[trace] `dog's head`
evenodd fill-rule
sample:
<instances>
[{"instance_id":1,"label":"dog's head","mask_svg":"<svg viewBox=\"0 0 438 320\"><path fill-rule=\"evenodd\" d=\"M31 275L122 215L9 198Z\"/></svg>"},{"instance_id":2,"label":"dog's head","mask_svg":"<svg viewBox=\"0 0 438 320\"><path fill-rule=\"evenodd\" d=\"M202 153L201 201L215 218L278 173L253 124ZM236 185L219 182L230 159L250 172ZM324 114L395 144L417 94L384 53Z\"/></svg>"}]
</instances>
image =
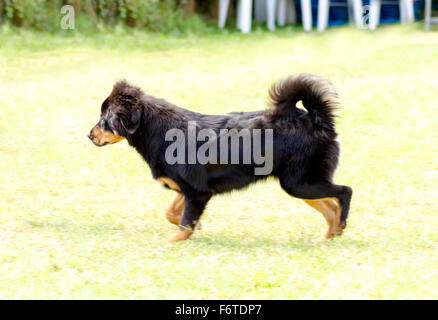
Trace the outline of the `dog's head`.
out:
<instances>
[{"instance_id":1,"label":"dog's head","mask_svg":"<svg viewBox=\"0 0 438 320\"><path fill-rule=\"evenodd\" d=\"M109 144L113 144L135 134L140 124L142 115L142 106L141 99L142 93L140 89L130 85L126 81L122 81L115 84L112 92L108 98L102 103L101 110L100 120L91 130L88 136L93 143L97 146L103 146Z\"/></svg>"}]
</instances>

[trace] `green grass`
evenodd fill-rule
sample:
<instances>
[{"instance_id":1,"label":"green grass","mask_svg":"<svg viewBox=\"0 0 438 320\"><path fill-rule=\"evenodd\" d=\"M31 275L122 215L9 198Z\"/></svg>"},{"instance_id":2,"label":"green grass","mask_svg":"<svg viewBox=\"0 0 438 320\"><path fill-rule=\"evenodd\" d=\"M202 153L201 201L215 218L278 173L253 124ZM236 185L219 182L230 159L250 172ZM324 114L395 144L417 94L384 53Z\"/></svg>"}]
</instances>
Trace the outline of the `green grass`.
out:
<instances>
[{"instance_id":1,"label":"green grass","mask_svg":"<svg viewBox=\"0 0 438 320\"><path fill-rule=\"evenodd\" d=\"M438 298L438 76L438 38L435 33L425 33L418 27L389 26L370 32L345 28L333 28L322 34L306 34L290 28L271 33L260 30L245 36L235 32L202 36L168 37L143 33L85 36L65 36L3 30L0 34L0 298L146 298L207 299L211 298L314 299L358 299ZM179 243L166 242L177 229L165 220L163 210L175 195L152 180L148 167L126 142L98 149L85 136L98 119L100 104L109 93L115 80L125 78L142 87L148 93L200 112L217 113L265 108L268 85L283 76L303 71L316 73L331 79L340 92L341 102L337 127L342 137L342 155L335 182L353 186L354 194L347 229L342 237L326 241L320 239L326 229L323 217L303 202L286 195L274 180L258 184L247 190L213 198L203 216L203 227L191 240Z\"/></svg>"}]
</instances>

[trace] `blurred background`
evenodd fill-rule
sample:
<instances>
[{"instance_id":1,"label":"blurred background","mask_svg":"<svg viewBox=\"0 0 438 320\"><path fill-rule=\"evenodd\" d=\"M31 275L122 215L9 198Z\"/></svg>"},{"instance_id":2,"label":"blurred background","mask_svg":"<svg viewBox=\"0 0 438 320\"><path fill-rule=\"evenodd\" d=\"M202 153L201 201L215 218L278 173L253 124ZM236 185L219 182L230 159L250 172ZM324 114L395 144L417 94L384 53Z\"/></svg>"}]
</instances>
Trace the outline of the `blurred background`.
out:
<instances>
[{"instance_id":1,"label":"blurred background","mask_svg":"<svg viewBox=\"0 0 438 320\"><path fill-rule=\"evenodd\" d=\"M308 32L312 25L322 31L325 26L341 25L353 23L361 27L370 23L370 17L373 30L378 24L395 23L400 22L404 23L429 17L432 11L437 8L437 3L431 0L334 0L240 0L236 1L224 0L61 0L0 0L0 23L8 23L16 27L29 28L54 32L59 30L59 22L60 10L62 6L70 5L74 8L75 18L75 28L83 32L103 29L110 26L119 25L124 25L131 28L138 28L152 31L176 33L189 30L196 33L204 32L214 25L233 27L237 26L245 32L250 32L253 21L256 27L266 22L269 29L274 30L276 24L282 26L288 24L302 24Z\"/></svg>"}]
</instances>

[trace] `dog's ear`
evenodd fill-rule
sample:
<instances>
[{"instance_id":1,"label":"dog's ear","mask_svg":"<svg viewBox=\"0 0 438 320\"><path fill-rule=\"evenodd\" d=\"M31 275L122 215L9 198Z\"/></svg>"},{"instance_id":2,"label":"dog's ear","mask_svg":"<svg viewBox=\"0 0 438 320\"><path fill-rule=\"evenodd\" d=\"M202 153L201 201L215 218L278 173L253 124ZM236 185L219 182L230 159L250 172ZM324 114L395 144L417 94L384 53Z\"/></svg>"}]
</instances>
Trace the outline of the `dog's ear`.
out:
<instances>
[{"instance_id":1,"label":"dog's ear","mask_svg":"<svg viewBox=\"0 0 438 320\"><path fill-rule=\"evenodd\" d=\"M133 135L138 128L140 124L142 111L138 109L134 109L130 114L124 114L120 115L120 121L122 125L126 132Z\"/></svg>"}]
</instances>

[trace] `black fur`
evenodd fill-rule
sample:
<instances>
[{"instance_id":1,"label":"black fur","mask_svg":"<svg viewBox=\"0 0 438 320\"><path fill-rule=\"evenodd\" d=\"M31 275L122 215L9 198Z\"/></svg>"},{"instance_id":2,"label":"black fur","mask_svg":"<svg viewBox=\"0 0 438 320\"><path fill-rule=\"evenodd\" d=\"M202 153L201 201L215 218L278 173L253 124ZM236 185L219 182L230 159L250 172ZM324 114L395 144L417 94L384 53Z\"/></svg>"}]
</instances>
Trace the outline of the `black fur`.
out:
<instances>
[{"instance_id":1,"label":"black fur","mask_svg":"<svg viewBox=\"0 0 438 320\"><path fill-rule=\"evenodd\" d=\"M186 199L184 211L180 224L184 227L194 227L209 200L213 195L245 187L255 181L267 178L267 176L255 176L254 171L255 164L179 164L169 165L165 159L165 151L171 142L165 141L165 134L169 129L178 128L187 132L188 121L196 121L197 129L208 128L213 129L218 133L220 129L273 129L274 163L271 175L278 178L283 189L294 197L305 199L338 198L342 208L340 222L345 228L352 192L351 187L335 185L332 181L333 175L338 163L339 146L336 140L337 134L334 127L334 115L336 92L328 81L310 74L300 74L288 77L272 86L270 91L271 109L252 112L239 112L222 115L206 115L180 108L166 101L145 94L138 88L122 81L115 84L113 91L102 105L102 121L110 130L127 139L129 144L134 147L149 165L154 178L167 177L176 182ZM306 110L296 107L297 101L302 101Z\"/></svg>"}]
</instances>

